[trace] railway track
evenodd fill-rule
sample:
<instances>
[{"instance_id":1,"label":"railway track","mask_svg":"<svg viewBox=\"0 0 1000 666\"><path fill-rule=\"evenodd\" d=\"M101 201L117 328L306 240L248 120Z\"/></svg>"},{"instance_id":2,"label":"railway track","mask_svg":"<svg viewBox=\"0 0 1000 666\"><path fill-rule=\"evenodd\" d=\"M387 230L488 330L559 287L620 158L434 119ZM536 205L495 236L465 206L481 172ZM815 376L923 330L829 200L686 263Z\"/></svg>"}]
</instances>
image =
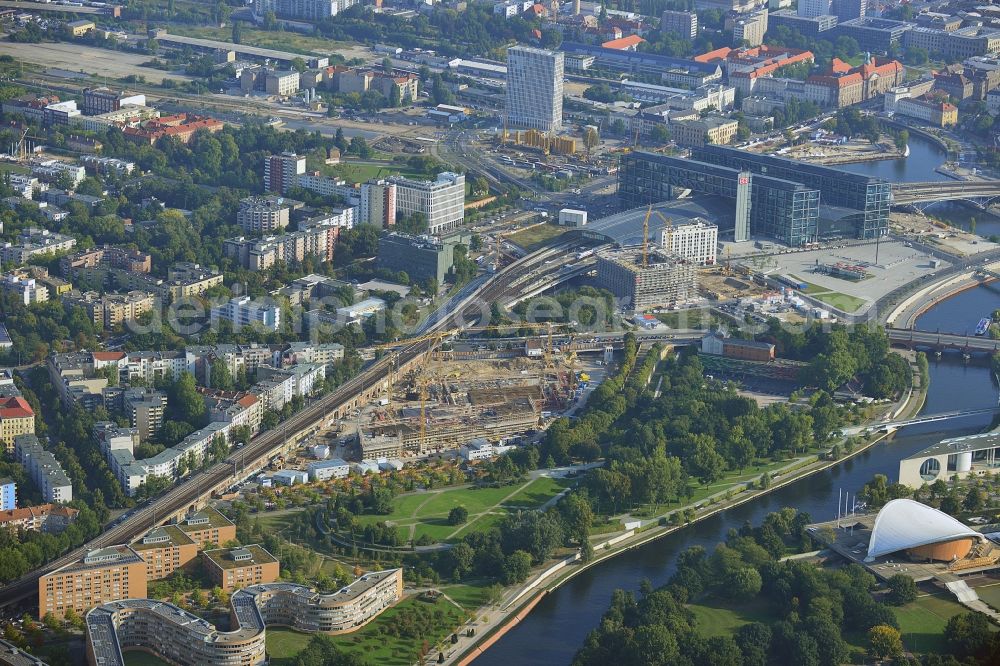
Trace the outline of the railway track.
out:
<instances>
[{"instance_id":1,"label":"railway track","mask_svg":"<svg viewBox=\"0 0 1000 666\"><path fill-rule=\"evenodd\" d=\"M373 386L388 379L394 368L404 365L430 351L435 344L434 340L424 340L400 348L390 355L377 361L329 394L308 405L274 429L259 434L223 461L186 479L146 506L136 509L124 519L90 541L0 589L0 608L23 602L37 593L37 582L41 576L78 560L90 550L129 542L187 507L199 504L219 486L239 480L238 468L252 466L271 456L292 436L317 426L328 415L349 404ZM484 312L489 312L489 304L503 300L516 290L520 279L531 272L540 261L556 256L571 245L563 243L530 254L496 274L479 289L457 304L454 312L430 326L428 332L468 327L480 319Z\"/></svg>"}]
</instances>

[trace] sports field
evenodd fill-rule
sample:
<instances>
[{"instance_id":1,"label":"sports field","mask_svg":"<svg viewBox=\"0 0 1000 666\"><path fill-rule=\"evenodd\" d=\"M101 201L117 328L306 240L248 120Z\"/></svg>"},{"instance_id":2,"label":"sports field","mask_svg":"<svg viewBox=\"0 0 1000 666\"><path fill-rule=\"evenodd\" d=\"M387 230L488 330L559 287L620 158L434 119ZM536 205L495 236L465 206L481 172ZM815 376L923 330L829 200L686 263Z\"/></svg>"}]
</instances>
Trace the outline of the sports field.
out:
<instances>
[{"instance_id":1,"label":"sports field","mask_svg":"<svg viewBox=\"0 0 1000 666\"><path fill-rule=\"evenodd\" d=\"M497 523L510 512L522 509L536 509L570 485L570 481L545 477L539 478L518 484L497 488L456 488L407 494L397 497L393 503L393 513L386 515L364 515L357 518L364 524L384 521L397 527L402 541L408 541L425 535L437 542L459 539L470 530L481 529ZM447 520L450 510L459 506L465 507L469 514L468 521L460 526L449 525Z\"/></svg>"}]
</instances>

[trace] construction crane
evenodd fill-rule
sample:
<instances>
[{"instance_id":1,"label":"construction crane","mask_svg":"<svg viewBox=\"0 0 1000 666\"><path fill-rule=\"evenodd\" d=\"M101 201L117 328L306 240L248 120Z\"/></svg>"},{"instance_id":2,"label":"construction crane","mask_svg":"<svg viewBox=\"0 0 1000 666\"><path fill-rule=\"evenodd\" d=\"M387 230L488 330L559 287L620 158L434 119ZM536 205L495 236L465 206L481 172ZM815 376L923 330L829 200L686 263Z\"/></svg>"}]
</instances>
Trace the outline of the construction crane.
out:
<instances>
[{"instance_id":1,"label":"construction crane","mask_svg":"<svg viewBox=\"0 0 1000 666\"><path fill-rule=\"evenodd\" d=\"M12 158L16 159L18 161L24 161L27 155L26 142L27 135L29 130L26 128L22 133L19 139L15 142L12 141L10 154Z\"/></svg>"},{"instance_id":2,"label":"construction crane","mask_svg":"<svg viewBox=\"0 0 1000 666\"><path fill-rule=\"evenodd\" d=\"M659 211L654 211L665 224L666 236L665 241L665 246L667 250L672 252L672 242L673 226L672 219L665 216Z\"/></svg>"}]
</instances>

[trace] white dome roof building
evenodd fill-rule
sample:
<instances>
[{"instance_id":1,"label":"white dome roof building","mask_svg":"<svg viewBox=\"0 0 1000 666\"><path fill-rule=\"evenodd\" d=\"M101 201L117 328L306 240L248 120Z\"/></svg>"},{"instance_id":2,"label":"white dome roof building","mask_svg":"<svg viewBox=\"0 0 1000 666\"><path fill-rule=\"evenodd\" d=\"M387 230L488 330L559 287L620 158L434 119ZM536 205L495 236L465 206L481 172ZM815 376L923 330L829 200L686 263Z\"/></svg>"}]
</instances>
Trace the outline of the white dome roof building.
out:
<instances>
[{"instance_id":1,"label":"white dome roof building","mask_svg":"<svg viewBox=\"0 0 1000 666\"><path fill-rule=\"evenodd\" d=\"M878 557L902 551L914 560L927 560L950 561L963 558L967 555L976 541L982 540L982 535L950 516L934 508L910 499L896 499L887 503L877 515L873 527L866 561L872 561Z\"/></svg>"}]
</instances>

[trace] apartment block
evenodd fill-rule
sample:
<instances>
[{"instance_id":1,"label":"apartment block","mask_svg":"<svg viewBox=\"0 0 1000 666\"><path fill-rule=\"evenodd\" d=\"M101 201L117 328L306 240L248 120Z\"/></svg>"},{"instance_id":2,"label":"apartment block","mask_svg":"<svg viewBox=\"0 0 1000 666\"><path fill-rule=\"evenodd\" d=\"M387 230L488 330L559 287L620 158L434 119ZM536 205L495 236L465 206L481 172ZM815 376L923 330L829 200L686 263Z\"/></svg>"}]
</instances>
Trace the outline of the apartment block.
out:
<instances>
[{"instance_id":1,"label":"apartment block","mask_svg":"<svg viewBox=\"0 0 1000 666\"><path fill-rule=\"evenodd\" d=\"M15 530L39 531L47 533L58 534L65 530L77 517L79 510L68 507L49 503L21 508L0 509L0 528Z\"/></svg>"},{"instance_id":2,"label":"apartment block","mask_svg":"<svg viewBox=\"0 0 1000 666\"><path fill-rule=\"evenodd\" d=\"M39 618L49 613L61 619L70 608L82 616L93 607L121 599L143 598L147 597L147 567L142 558L128 546L119 545L90 551L79 560L40 577L38 582Z\"/></svg>"},{"instance_id":3,"label":"apartment block","mask_svg":"<svg viewBox=\"0 0 1000 666\"><path fill-rule=\"evenodd\" d=\"M80 271L87 269L118 269L135 273L150 273L152 269L151 255L134 249L111 246L106 245L102 247L83 250L60 259L60 270L65 277L73 277Z\"/></svg>"},{"instance_id":4,"label":"apartment block","mask_svg":"<svg viewBox=\"0 0 1000 666\"><path fill-rule=\"evenodd\" d=\"M24 305L43 302L49 300L49 292L47 287L29 275L27 271L18 270L4 275L0 281L0 287L5 292L13 296Z\"/></svg>"},{"instance_id":5,"label":"apartment block","mask_svg":"<svg viewBox=\"0 0 1000 666\"><path fill-rule=\"evenodd\" d=\"M35 434L23 434L14 437L14 452L17 459L24 467L40 491L45 502L56 503L67 503L72 500L72 485L61 465L50 452L44 449Z\"/></svg>"},{"instance_id":6,"label":"apartment block","mask_svg":"<svg viewBox=\"0 0 1000 666\"><path fill-rule=\"evenodd\" d=\"M360 200L359 217L361 223L370 224L386 229L394 225L396 221L396 185L383 179L366 181L360 188Z\"/></svg>"},{"instance_id":7,"label":"apartment block","mask_svg":"<svg viewBox=\"0 0 1000 666\"><path fill-rule=\"evenodd\" d=\"M145 562L147 580L158 580L169 576L197 557L199 545L174 524L160 527L156 527L148 532L141 538L129 545Z\"/></svg>"},{"instance_id":8,"label":"apartment block","mask_svg":"<svg viewBox=\"0 0 1000 666\"><path fill-rule=\"evenodd\" d=\"M264 168L264 188L268 191L284 195L290 189L297 186L298 176L305 174L306 166L306 158L291 152L285 152L279 155L272 155L265 159Z\"/></svg>"},{"instance_id":9,"label":"apartment block","mask_svg":"<svg viewBox=\"0 0 1000 666\"><path fill-rule=\"evenodd\" d=\"M898 100L896 104L896 113L902 115L918 119L937 127L955 126L958 121L958 107L946 101L920 96L922 97L906 98Z\"/></svg>"},{"instance_id":10,"label":"apartment block","mask_svg":"<svg viewBox=\"0 0 1000 666\"><path fill-rule=\"evenodd\" d=\"M17 508L16 493L16 484L14 480L8 477L0 478L0 511L11 511Z\"/></svg>"},{"instance_id":11,"label":"apartment block","mask_svg":"<svg viewBox=\"0 0 1000 666\"><path fill-rule=\"evenodd\" d=\"M213 307L210 312L210 318L212 326L218 326L221 320L229 321L237 331L245 326L259 326L270 331L278 331L281 325L280 309L276 304L254 300L247 296L231 298L227 303Z\"/></svg>"},{"instance_id":12,"label":"apartment block","mask_svg":"<svg viewBox=\"0 0 1000 666\"><path fill-rule=\"evenodd\" d=\"M265 75L265 92L270 95L289 96L298 92L300 84L300 76L298 71L292 70L286 71L268 71Z\"/></svg>"},{"instance_id":13,"label":"apartment block","mask_svg":"<svg viewBox=\"0 0 1000 666\"><path fill-rule=\"evenodd\" d=\"M0 261L21 266L34 257L56 254L70 250L76 245L76 241L73 237L33 227L29 227L22 230L17 244L5 243L0 249Z\"/></svg>"},{"instance_id":14,"label":"apartment block","mask_svg":"<svg viewBox=\"0 0 1000 666\"><path fill-rule=\"evenodd\" d=\"M255 234L268 233L282 229L288 226L291 207L282 198L273 196L255 196L241 200L237 216L237 224L247 233Z\"/></svg>"},{"instance_id":15,"label":"apartment block","mask_svg":"<svg viewBox=\"0 0 1000 666\"><path fill-rule=\"evenodd\" d=\"M696 12L664 10L661 15L660 32L672 32L684 39L694 40L697 36L698 28L698 20Z\"/></svg>"},{"instance_id":16,"label":"apartment block","mask_svg":"<svg viewBox=\"0 0 1000 666\"><path fill-rule=\"evenodd\" d=\"M256 271L266 270L280 261L288 263L298 263L307 257L313 257L320 261L332 261L341 227L330 224L318 226L276 236L269 236L257 239L250 239L243 237L225 240L223 244L224 255L246 269Z\"/></svg>"},{"instance_id":17,"label":"apartment block","mask_svg":"<svg viewBox=\"0 0 1000 666\"><path fill-rule=\"evenodd\" d=\"M13 452L15 439L22 435L33 435L35 431L35 415L29 403L19 395L12 395L0 398L0 442L8 452Z\"/></svg>"},{"instance_id":18,"label":"apartment block","mask_svg":"<svg viewBox=\"0 0 1000 666\"><path fill-rule=\"evenodd\" d=\"M82 292L74 289L62 295L61 301L69 307L78 307L83 309L96 326L109 330L113 330L129 321L134 321L144 314L152 311L155 305L155 298L151 293L139 291L132 291L125 293L108 293L101 295L94 291Z\"/></svg>"},{"instance_id":19,"label":"apartment block","mask_svg":"<svg viewBox=\"0 0 1000 666\"><path fill-rule=\"evenodd\" d=\"M301 631L336 634L354 631L402 599L403 593L402 569L393 569L365 574L347 586L332 594L318 593L304 586L287 583L257 585L241 590L234 595L234 604L243 599L254 603L265 623L292 627Z\"/></svg>"},{"instance_id":20,"label":"apartment block","mask_svg":"<svg viewBox=\"0 0 1000 666\"><path fill-rule=\"evenodd\" d=\"M279 562L260 545L250 545L244 547L229 549L206 550L202 554L206 570L211 579L224 590L231 591L255 585L276 582L279 577Z\"/></svg>"},{"instance_id":21,"label":"apartment block","mask_svg":"<svg viewBox=\"0 0 1000 666\"><path fill-rule=\"evenodd\" d=\"M730 12L726 19L726 28L732 30L733 46L745 46L756 47L762 44L768 28L768 10L764 8L750 13Z\"/></svg>"}]
</instances>

